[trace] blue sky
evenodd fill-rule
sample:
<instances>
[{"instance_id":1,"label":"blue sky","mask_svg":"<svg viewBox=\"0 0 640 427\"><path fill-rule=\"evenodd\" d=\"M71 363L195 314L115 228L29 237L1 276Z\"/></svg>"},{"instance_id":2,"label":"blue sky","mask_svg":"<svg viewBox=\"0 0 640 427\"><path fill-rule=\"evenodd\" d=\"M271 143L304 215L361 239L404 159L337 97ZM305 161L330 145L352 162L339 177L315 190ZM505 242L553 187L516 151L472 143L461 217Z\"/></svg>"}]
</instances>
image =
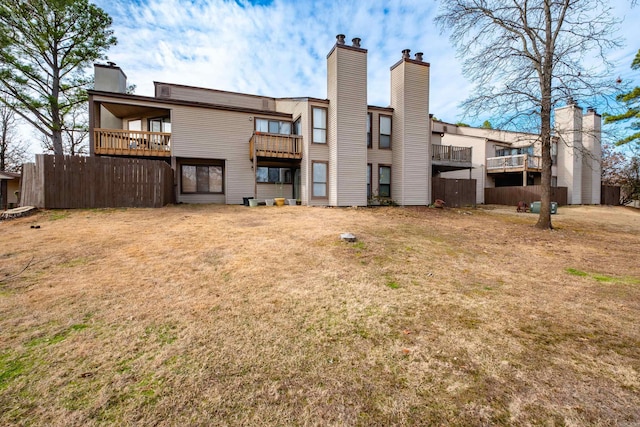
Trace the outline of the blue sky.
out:
<instances>
[{"instance_id":1,"label":"blue sky","mask_svg":"<svg viewBox=\"0 0 640 427\"><path fill-rule=\"evenodd\" d=\"M438 8L437 0L362 1L230 0L138 0L134 2L119 0L95 0L96 4L112 15L114 32L120 42L109 51L109 59L117 63L127 75L129 82L137 85L136 94L153 96L153 80L278 97L305 96L326 98L326 55L334 44L336 34L343 33L347 38L360 37L364 48L368 49L368 103L374 105L385 106L389 104L389 67L399 60L403 49L424 53L424 60L431 63L431 84L430 109L439 119L454 122L462 118L459 105L471 91L471 84L463 77L461 66L446 34L442 35L432 22ZM639 46L635 24L640 16L640 7L630 8L630 0L612 1L616 15L624 19L619 35L626 37L627 46L609 57L617 65L613 78L620 76L629 83L638 75L628 68Z\"/></svg>"},{"instance_id":2,"label":"blue sky","mask_svg":"<svg viewBox=\"0 0 640 427\"><path fill-rule=\"evenodd\" d=\"M424 60L431 64L430 111L441 120L452 122L463 120L478 127L484 118L476 121L463 117L459 105L471 92L473 86L463 77L461 64L446 34L441 34L432 21L438 11L439 0L396 0L392 1L340 0L91 0L113 17L113 28L119 44L108 51L109 60L116 62L128 76L128 83L137 85L136 94L153 96L153 81L159 81L277 97L304 96L326 98L326 56L334 44L336 34L344 33L348 42L355 37L362 38L361 47L368 49L368 104L386 107L389 103L389 67L399 60L403 49L424 53ZM640 73L630 69L631 62L640 45L637 24L640 20L640 5L631 8L631 0L611 0L615 15L623 20L618 35L626 39L626 47L611 53L609 58L617 67L612 73L612 80L619 76L630 86L640 86ZM29 138L35 132L25 125L20 130L25 139L39 141L41 137ZM42 151L35 141L28 150L33 153Z\"/></svg>"}]
</instances>

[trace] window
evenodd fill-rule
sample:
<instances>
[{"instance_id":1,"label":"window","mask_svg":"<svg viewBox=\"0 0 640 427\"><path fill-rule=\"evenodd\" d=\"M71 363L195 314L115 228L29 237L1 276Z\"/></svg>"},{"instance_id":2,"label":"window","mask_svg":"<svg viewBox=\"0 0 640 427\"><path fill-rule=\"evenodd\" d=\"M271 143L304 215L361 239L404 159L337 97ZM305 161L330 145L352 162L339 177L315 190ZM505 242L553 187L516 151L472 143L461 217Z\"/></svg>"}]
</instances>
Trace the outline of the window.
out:
<instances>
[{"instance_id":1,"label":"window","mask_svg":"<svg viewBox=\"0 0 640 427\"><path fill-rule=\"evenodd\" d=\"M557 187L558 183L557 185L557 178L556 176L552 176L551 179L551 187Z\"/></svg>"},{"instance_id":2,"label":"window","mask_svg":"<svg viewBox=\"0 0 640 427\"><path fill-rule=\"evenodd\" d=\"M513 156L525 154L532 155L534 154L534 148L532 144L531 146L516 148L512 148L496 147L496 157Z\"/></svg>"},{"instance_id":3,"label":"window","mask_svg":"<svg viewBox=\"0 0 640 427\"><path fill-rule=\"evenodd\" d=\"M323 143L323 144L327 142L327 109L319 107L313 107L312 110L313 141L313 143Z\"/></svg>"},{"instance_id":4,"label":"window","mask_svg":"<svg viewBox=\"0 0 640 427\"><path fill-rule=\"evenodd\" d=\"M301 120L301 118L298 118L293 124L293 134L296 135L302 135Z\"/></svg>"},{"instance_id":5,"label":"window","mask_svg":"<svg viewBox=\"0 0 640 427\"><path fill-rule=\"evenodd\" d=\"M287 168L267 167L258 167L256 174L256 181L259 183L284 183L288 184L292 183L292 178L291 169Z\"/></svg>"},{"instance_id":6,"label":"window","mask_svg":"<svg viewBox=\"0 0 640 427\"><path fill-rule=\"evenodd\" d=\"M287 135L291 135L291 122L285 121L272 120L264 119L255 119L255 130L258 132L277 134Z\"/></svg>"},{"instance_id":7,"label":"window","mask_svg":"<svg viewBox=\"0 0 640 427\"><path fill-rule=\"evenodd\" d=\"M381 115L379 118L380 129L380 133L379 148L384 149L391 149L391 116L385 116Z\"/></svg>"},{"instance_id":8,"label":"window","mask_svg":"<svg viewBox=\"0 0 640 427\"><path fill-rule=\"evenodd\" d=\"M557 160L558 148L557 142L552 142L551 147L551 151L550 149L551 154L552 164L553 165L557 164Z\"/></svg>"},{"instance_id":9,"label":"window","mask_svg":"<svg viewBox=\"0 0 640 427\"><path fill-rule=\"evenodd\" d=\"M163 118L157 118L149 119L149 124L148 129L152 132L158 132L171 133L171 125L170 118L165 117Z\"/></svg>"},{"instance_id":10,"label":"window","mask_svg":"<svg viewBox=\"0 0 640 427\"><path fill-rule=\"evenodd\" d=\"M371 128L372 124L372 113L368 113L367 116L367 148L372 148L372 132Z\"/></svg>"},{"instance_id":11,"label":"window","mask_svg":"<svg viewBox=\"0 0 640 427\"><path fill-rule=\"evenodd\" d=\"M367 164L367 199L371 199L372 197L372 193L371 189L372 185L372 164Z\"/></svg>"},{"instance_id":12,"label":"window","mask_svg":"<svg viewBox=\"0 0 640 427\"><path fill-rule=\"evenodd\" d=\"M312 162L313 187L313 191L312 196L316 198L327 198L327 188L328 166L327 162Z\"/></svg>"},{"instance_id":13,"label":"window","mask_svg":"<svg viewBox=\"0 0 640 427\"><path fill-rule=\"evenodd\" d=\"M223 166L199 165L181 165L181 193L223 193Z\"/></svg>"},{"instance_id":14,"label":"window","mask_svg":"<svg viewBox=\"0 0 640 427\"><path fill-rule=\"evenodd\" d=\"M129 120L128 123L128 130L135 131L141 131L142 129L142 121L139 119L135 119L137 120Z\"/></svg>"},{"instance_id":15,"label":"window","mask_svg":"<svg viewBox=\"0 0 640 427\"><path fill-rule=\"evenodd\" d=\"M379 166L379 197L384 197L388 198L391 197L391 166Z\"/></svg>"}]
</instances>

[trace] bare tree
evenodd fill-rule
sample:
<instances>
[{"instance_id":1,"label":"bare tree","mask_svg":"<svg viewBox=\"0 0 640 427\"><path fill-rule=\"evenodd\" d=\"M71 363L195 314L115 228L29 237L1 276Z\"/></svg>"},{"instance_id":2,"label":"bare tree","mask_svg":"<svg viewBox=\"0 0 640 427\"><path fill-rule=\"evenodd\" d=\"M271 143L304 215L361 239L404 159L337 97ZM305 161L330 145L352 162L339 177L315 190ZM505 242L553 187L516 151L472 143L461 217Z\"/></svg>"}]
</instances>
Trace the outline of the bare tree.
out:
<instances>
[{"instance_id":1,"label":"bare tree","mask_svg":"<svg viewBox=\"0 0 640 427\"><path fill-rule=\"evenodd\" d=\"M552 109L570 98L592 100L597 97L615 91L615 82L610 80L608 72L610 65L605 56L607 50L619 46L620 41L613 36L618 24L605 0L450 0L441 2L441 11L436 20L443 31L451 31L450 39L464 60L463 69L466 76L476 84L474 92L463 104L466 115L476 116L491 110L492 116L504 118L496 127L533 130L540 135L542 151L542 201L540 215L536 226L545 229L552 228L550 210Z\"/></svg>"},{"instance_id":2,"label":"bare tree","mask_svg":"<svg viewBox=\"0 0 640 427\"><path fill-rule=\"evenodd\" d=\"M74 155L88 155L88 140L89 130L87 112L82 108L74 108L63 117L63 121L64 125L62 134L63 154ZM44 151L56 153L53 145L51 139L45 137L41 139L42 146Z\"/></svg>"},{"instance_id":3,"label":"bare tree","mask_svg":"<svg viewBox=\"0 0 640 427\"><path fill-rule=\"evenodd\" d=\"M0 104L0 171L4 171L17 172L21 165L28 159L26 145L21 141L17 140L16 133L17 120L15 116L15 112L4 104Z\"/></svg>"},{"instance_id":4,"label":"bare tree","mask_svg":"<svg viewBox=\"0 0 640 427\"><path fill-rule=\"evenodd\" d=\"M624 152L616 148L611 144L607 144L603 146L602 159L602 180L603 184L617 186L621 187L621 204L627 204L635 200L640 200L640 150L635 147L630 147Z\"/></svg>"}]
</instances>

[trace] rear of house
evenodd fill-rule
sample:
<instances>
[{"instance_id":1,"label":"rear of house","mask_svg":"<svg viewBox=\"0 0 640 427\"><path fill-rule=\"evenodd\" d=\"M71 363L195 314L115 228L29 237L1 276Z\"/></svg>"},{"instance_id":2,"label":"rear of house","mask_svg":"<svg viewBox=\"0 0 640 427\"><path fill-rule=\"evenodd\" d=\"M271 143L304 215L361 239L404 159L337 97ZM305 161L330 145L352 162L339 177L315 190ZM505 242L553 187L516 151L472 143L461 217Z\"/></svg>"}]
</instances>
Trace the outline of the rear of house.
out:
<instances>
[{"instance_id":1,"label":"rear of house","mask_svg":"<svg viewBox=\"0 0 640 427\"><path fill-rule=\"evenodd\" d=\"M175 201L182 203L209 203L240 204L247 196L262 200L279 197L299 200L303 205L358 206L392 201L401 205L425 205L433 202L432 185L434 177L476 179L478 202L484 202L484 188L505 185L527 185L539 182L540 173L539 150L535 135L456 127L432 121L429 114L429 86L430 64L424 61L420 52L412 57L406 48L397 62L390 67L390 105L374 106L367 104L367 51L356 37L347 45L344 35L338 35L327 56L327 98L276 98L158 82L153 97L126 94L126 75L115 64L95 65L95 90L89 91L91 155L148 158L167 162L174 171ZM559 182L575 180L576 166L569 172L556 166L554 175ZM595 174L591 174L589 183L571 189L582 193L585 186L595 188ZM594 136L591 146L599 145L599 136ZM557 161L570 162L560 155Z\"/></svg>"}]
</instances>

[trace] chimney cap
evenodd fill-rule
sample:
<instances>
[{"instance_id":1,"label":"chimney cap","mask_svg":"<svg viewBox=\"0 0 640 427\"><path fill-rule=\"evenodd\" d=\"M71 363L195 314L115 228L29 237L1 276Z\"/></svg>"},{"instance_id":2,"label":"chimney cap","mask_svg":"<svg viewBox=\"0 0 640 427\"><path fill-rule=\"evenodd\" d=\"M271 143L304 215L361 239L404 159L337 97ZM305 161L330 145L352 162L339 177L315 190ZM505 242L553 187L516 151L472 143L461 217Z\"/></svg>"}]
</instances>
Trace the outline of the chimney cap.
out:
<instances>
[{"instance_id":1,"label":"chimney cap","mask_svg":"<svg viewBox=\"0 0 640 427\"><path fill-rule=\"evenodd\" d=\"M415 60L418 61L422 62L423 60L423 52L417 52L415 55Z\"/></svg>"},{"instance_id":2,"label":"chimney cap","mask_svg":"<svg viewBox=\"0 0 640 427\"><path fill-rule=\"evenodd\" d=\"M405 58L410 58L410 49L406 49L402 50L402 57Z\"/></svg>"},{"instance_id":3,"label":"chimney cap","mask_svg":"<svg viewBox=\"0 0 640 427\"><path fill-rule=\"evenodd\" d=\"M347 37L343 34L339 34L336 36L337 42L337 44L344 45L345 43L345 37Z\"/></svg>"},{"instance_id":4,"label":"chimney cap","mask_svg":"<svg viewBox=\"0 0 640 427\"><path fill-rule=\"evenodd\" d=\"M360 47L361 38L360 38L357 37L352 39L352 46L355 47Z\"/></svg>"},{"instance_id":5,"label":"chimney cap","mask_svg":"<svg viewBox=\"0 0 640 427\"><path fill-rule=\"evenodd\" d=\"M112 61L107 61L107 65L110 67L115 67L116 65L116 63Z\"/></svg>"}]
</instances>

